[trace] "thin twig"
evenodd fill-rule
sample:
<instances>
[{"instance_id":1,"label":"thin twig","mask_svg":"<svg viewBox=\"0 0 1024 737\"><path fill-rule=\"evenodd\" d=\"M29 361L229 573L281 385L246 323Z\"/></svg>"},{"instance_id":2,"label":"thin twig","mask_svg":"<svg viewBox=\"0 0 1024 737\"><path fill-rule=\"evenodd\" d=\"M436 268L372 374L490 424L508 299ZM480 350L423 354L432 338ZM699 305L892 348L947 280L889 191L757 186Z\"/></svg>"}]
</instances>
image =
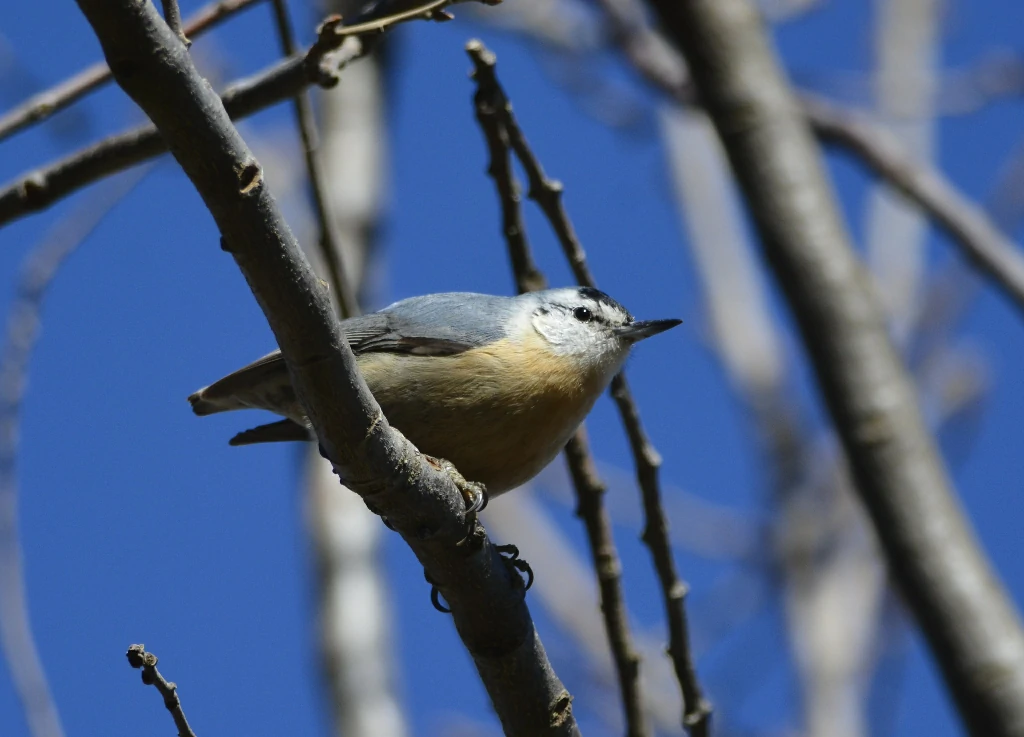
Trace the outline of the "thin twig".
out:
<instances>
[{"instance_id":1,"label":"thin twig","mask_svg":"<svg viewBox=\"0 0 1024 737\"><path fill-rule=\"evenodd\" d=\"M133 0L77 0L101 43L118 83L156 124L219 227L222 249L229 253L246 279L277 340L297 394L319 440L319 448L346 485L388 519L414 553L450 607L456 629L471 656L508 737L571 737L579 734L568 693L550 665L526 604L522 581L478 523L466 545L470 510L451 473L429 462L402 434L393 430L369 390L330 303L326 286L316 278L278 207L262 169L231 122L219 99L151 5Z\"/></svg>"},{"instance_id":2,"label":"thin twig","mask_svg":"<svg viewBox=\"0 0 1024 737\"><path fill-rule=\"evenodd\" d=\"M180 11L177 0L162 0L162 4L165 21L171 30L185 46L187 48L191 47L191 42L187 37L182 28L182 21Z\"/></svg>"},{"instance_id":3,"label":"thin twig","mask_svg":"<svg viewBox=\"0 0 1024 737\"><path fill-rule=\"evenodd\" d=\"M591 550L591 554L599 585L601 609L619 680L622 694L628 737L635 737L650 734L643 710L639 676L640 658L633 644L622 585L622 568L614 540L611 520L604 502L607 487L598 474L589 447L585 427L581 426L565 447L565 456L577 497L576 515L584 522Z\"/></svg>"},{"instance_id":4,"label":"thin twig","mask_svg":"<svg viewBox=\"0 0 1024 737\"><path fill-rule=\"evenodd\" d=\"M1019 309L1024 310L1024 258L1019 249L992 221L985 212L961 192L936 168L911 156L894 136L863 113L815 95L805 94L798 95L798 102L812 130L821 141L851 152L860 162L922 209L960 248L967 258L989 277ZM632 66L647 83L683 105L697 104L697 98L682 56L666 42L664 36L651 28L634 11L639 7L634 0L598 0L612 28L612 36Z\"/></svg>"},{"instance_id":5,"label":"thin twig","mask_svg":"<svg viewBox=\"0 0 1024 737\"><path fill-rule=\"evenodd\" d=\"M0 641L11 677L22 704L30 732L35 737L60 737L64 733L31 628L29 616L17 516L18 500L17 467L22 400L29 378L29 364L38 338L44 297L60 267L106 216L138 183L147 170L142 171L99 191L57 224L52 230L24 259L15 299L10 309L6 337L0 356Z\"/></svg>"},{"instance_id":6,"label":"thin twig","mask_svg":"<svg viewBox=\"0 0 1024 737\"><path fill-rule=\"evenodd\" d=\"M601 612L614 661L622 700L628 737L644 737L650 733L643 710L639 678L639 657L632 642L621 579L621 565L615 545L610 519L603 500L607 488L598 474L589 450L585 428L581 426L566 445L565 455L577 497L577 514L584 522L593 563L599 583ZM473 100L475 113L489 150L488 173L494 180L502 211L502 226L518 291L522 293L547 288L547 280L534 261L527 238L520 208L519 186L512 169L508 136L504 123L504 111L510 104L497 83L494 71L496 57L478 41L471 41L466 48L474 64L477 87Z\"/></svg>"},{"instance_id":7,"label":"thin twig","mask_svg":"<svg viewBox=\"0 0 1024 737\"><path fill-rule=\"evenodd\" d=\"M304 90L295 95L292 102L299 132L309 179L315 215L319 226L319 249L335 292L340 315L342 319L358 315L359 309L351 284L345 271L339 234L333 218L329 212L325 194L325 183L317 153L318 139L312 107L308 93ZM272 0L275 22L282 51L287 58L297 54L298 50L292 25L285 0Z\"/></svg>"},{"instance_id":8,"label":"thin twig","mask_svg":"<svg viewBox=\"0 0 1024 737\"><path fill-rule=\"evenodd\" d=\"M673 558L658 476L661 459L647 438L624 374L620 373L612 382L611 393L616 402L634 455L645 515L645 524L642 539L649 549L661 584L669 627L669 652L684 698L683 724L696 737L708 734L712 706L703 696L692 662L684 603L687 588L679 579ZM529 198L534 200L545 214L558 238L578 283L595 288L595 281L586 261L584 252L562 203L562 184L548 178L529 146L512 113L511 106L495 75L493 55L478 42L472 42L467 48L475 64L478 83L492 88L492 105L501 117L501 123L510 145L526 170L529 181Z\"/></svg>"},{"instance_id":9,"label":"thin twig","mask_svg":"<svg viewBox=\"0 0 1024 737\"><path fill-rule=\"evenodd\" d=\"M315 83L327 88L336 84L340 69L366 53L366 44L343 45L348 37L374 36L397 24L416 19L431 19L444 6L467 0L434 0L415 9L370 22L344 27L339 16L330 16L319 28L318 39L306 52L283 59L257 75L234 83L222 95L222 101L232 119L244 118L269 106L290 98ZM165 152L166 145L154 126L145 125L130 131L112 136L27 174L0 190L0 226L30 213L44 209L73 192L97 180Z\"/></svg>"},{"instance_id":10,"label":"thin twig","mask_svg":"<svg viewBox=\"0 0 1024 737\"><path fill-rule=\"evenodd\" d=\"M143 644L130 645L126 655L132 668L141 669L142 683L155 686L163 697L164 705L171 714L178 731L179 737L197 737L188 723L183 711L176 684L165 679L156 667L158 660L157 656L152 653L146 651Z\"/></svg>"},{"instance_id":11,"label":"thin twig","mask_svg":"<svg viewBox=\"0 0 1024 737\"><path fill-rule=\"evenodd\" d=\"M34 95L16 108L0 116L0 141L35 123L42 122L90 92L113 80L106 62L100 61L77 73L68 79L49 89ZM198 36L245 8L261 0L219 0L200 9L184 23L184 33L192 37Z\"/></svg>"}]
</instances>

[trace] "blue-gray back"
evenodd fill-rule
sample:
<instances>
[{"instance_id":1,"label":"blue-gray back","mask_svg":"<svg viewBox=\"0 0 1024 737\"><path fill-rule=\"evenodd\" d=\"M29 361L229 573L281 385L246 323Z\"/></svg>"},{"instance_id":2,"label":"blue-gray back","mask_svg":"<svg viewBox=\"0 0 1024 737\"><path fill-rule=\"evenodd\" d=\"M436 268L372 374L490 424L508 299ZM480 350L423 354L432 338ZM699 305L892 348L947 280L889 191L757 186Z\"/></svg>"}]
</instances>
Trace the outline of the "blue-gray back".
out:
<instances>
[{"instance_id":1,"label":"blue-gray back","mask_svg":"<svg viewBox=\"0 0 1024 737\"><path fill-rule=\"evenodd\" d=\"M522 308L522 303L518 298L469 293L440 293L409 298L395 303L380 311L344 321L342 327L354 351L360 353L377 351L408 352L423 354L450 354L489 344L506 336L505 328Z\"/></svg>"}]
</instances>

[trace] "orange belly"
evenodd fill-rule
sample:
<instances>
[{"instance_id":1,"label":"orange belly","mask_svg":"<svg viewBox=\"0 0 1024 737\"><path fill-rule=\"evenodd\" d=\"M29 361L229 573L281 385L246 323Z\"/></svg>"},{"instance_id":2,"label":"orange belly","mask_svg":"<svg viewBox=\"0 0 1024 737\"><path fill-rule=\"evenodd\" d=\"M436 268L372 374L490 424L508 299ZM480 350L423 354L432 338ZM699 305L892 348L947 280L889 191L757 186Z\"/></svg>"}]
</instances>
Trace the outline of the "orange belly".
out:
<instances>
[{"instance_id":1,"label":"orange belly","mask_svg":"<svg viewBox=\"0 0 1024 737\"><path fill-rule=\"evenodd\" d=\"M560 452L608 382L604 376L580 376L570 360L535 346L500 341L485 347L446 357L372 353L359 356L359 366L390 423L399 430L424 453L451 461L466 479L484 484L492 496L519 486L535 476Z\"/></svg>"}]
</instances>

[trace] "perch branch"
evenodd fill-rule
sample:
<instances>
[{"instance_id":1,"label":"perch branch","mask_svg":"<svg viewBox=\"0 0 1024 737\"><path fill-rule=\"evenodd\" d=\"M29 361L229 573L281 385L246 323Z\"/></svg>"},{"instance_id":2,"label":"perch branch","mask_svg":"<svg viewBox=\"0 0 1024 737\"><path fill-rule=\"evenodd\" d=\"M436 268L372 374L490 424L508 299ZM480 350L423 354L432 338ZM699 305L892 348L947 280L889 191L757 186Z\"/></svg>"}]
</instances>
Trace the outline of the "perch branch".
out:
<instances>
[{"instance_id":1,"label":"perch branch","mask_svg":"<svg viewBox=\"0 0 1024 737\"><path fill-rule=\"evenodd\" d=\"M344 483L389 520L413 551L449 605L458 633L469 650L507 736L579 735L571 707L571 697L552 670L525 603L523 583L478 525L467 539L468 508L451 475L421 456L412 444L390 426L363 379L329 301L326 285L316 279L269 191L262 169L232 124L221 101L200 74L150 2L131 0L79 0L78 4L95 31L117 82L153 121L209 209L222 233L221 246L234 258L270 324L287 365L292 383L319 439L322 450Z\"/></svg>"},{"instance_id":2,"label":"perch branch","mask_svg":"<svg viewBox=\"0 0 1024 737\"><path fill-rule=\"evenodd\" d=\"M643 540L650 550L662 589L669 628L669 652L684 698L683 723L695 737L707 735L712 708L703 695L692 663L684 602L686 590L675 569L658 476L661 459L647 438L624 374L620 373L613 381L611 390L627 433L635 461L645 515ZM512 113L511 105L496 76L494 55L478 42L472 42L466 47L475 65L478 85L487 91L489 105L496 112L509 145L523 164L529 179L528 196L536 202L550 222L579 284L592 287L596 286L581 246L562 203L562 185L546 177L538 160L530 148Z\"/></svg>"}]
</instances>

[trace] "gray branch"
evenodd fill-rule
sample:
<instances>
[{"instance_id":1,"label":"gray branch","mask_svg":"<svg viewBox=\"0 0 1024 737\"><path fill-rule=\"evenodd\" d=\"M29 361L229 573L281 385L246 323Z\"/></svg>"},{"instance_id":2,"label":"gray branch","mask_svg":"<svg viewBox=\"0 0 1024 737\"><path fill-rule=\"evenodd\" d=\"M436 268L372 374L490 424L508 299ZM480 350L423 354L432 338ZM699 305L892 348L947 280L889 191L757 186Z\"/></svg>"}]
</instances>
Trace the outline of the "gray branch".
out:
<instances>
[{"instance_id":1,"label":"gray branch","mask_svg":"<svg viewBox=\"0 0 1024 737\"><path fill-rule=\"evenodd\" d=\"M965 722L973 735L1024 735L1024 640L1019 619L967 522L916 403L914 389L888 337L885 321L839 216L811 132L749 0L649 0L670 36L684 53L698 94L717 127L760 234L764 253L795 316L825 400L844 445L859 494L873 522L893 576L922 629Z\"/></svg>"},{"instance_id":2,"label":"gray branch","mask_svg":"<svg viewBox=\"0 0 1024 737\"><path fill-rule=\"evenodd\" d=\"M289 367L292 382L317 433L323 452L341 478L377 512L387 517L408 543L449 604L458 632L474 660L507 735L579 735L571 707L571 697L552 670L525 603L522 580L508 566L481 529L463 546L467 523L465 502L449 475L423 458L401 434L391 428L369 391L332 310L325 285L314 276L264 180L263 171L231 123L224 106L150 2L131 0L79 0L78 4L95 31L116 81L153 121L209 209L222 234L222 248L233 256L266 316Z\"/></svg>"},{"instance_id":3,"label":"gray branch","mask_svg":"<svg viewBox=\"0 0 1024 737\"><path fill-rule=\"evenodd\" d=\"M126 654L128 660L131 667L141 670L143 684L155 686L163 698L164 704L171 715L178 730L179 737L196 737L195 733L189 725L183 710L180 698L177 693L177 687L175 683L167 681L157 668L158 658L152 653L146 651L144 644L135 644L130 646Z\"/></svg>"}]
</instances>

